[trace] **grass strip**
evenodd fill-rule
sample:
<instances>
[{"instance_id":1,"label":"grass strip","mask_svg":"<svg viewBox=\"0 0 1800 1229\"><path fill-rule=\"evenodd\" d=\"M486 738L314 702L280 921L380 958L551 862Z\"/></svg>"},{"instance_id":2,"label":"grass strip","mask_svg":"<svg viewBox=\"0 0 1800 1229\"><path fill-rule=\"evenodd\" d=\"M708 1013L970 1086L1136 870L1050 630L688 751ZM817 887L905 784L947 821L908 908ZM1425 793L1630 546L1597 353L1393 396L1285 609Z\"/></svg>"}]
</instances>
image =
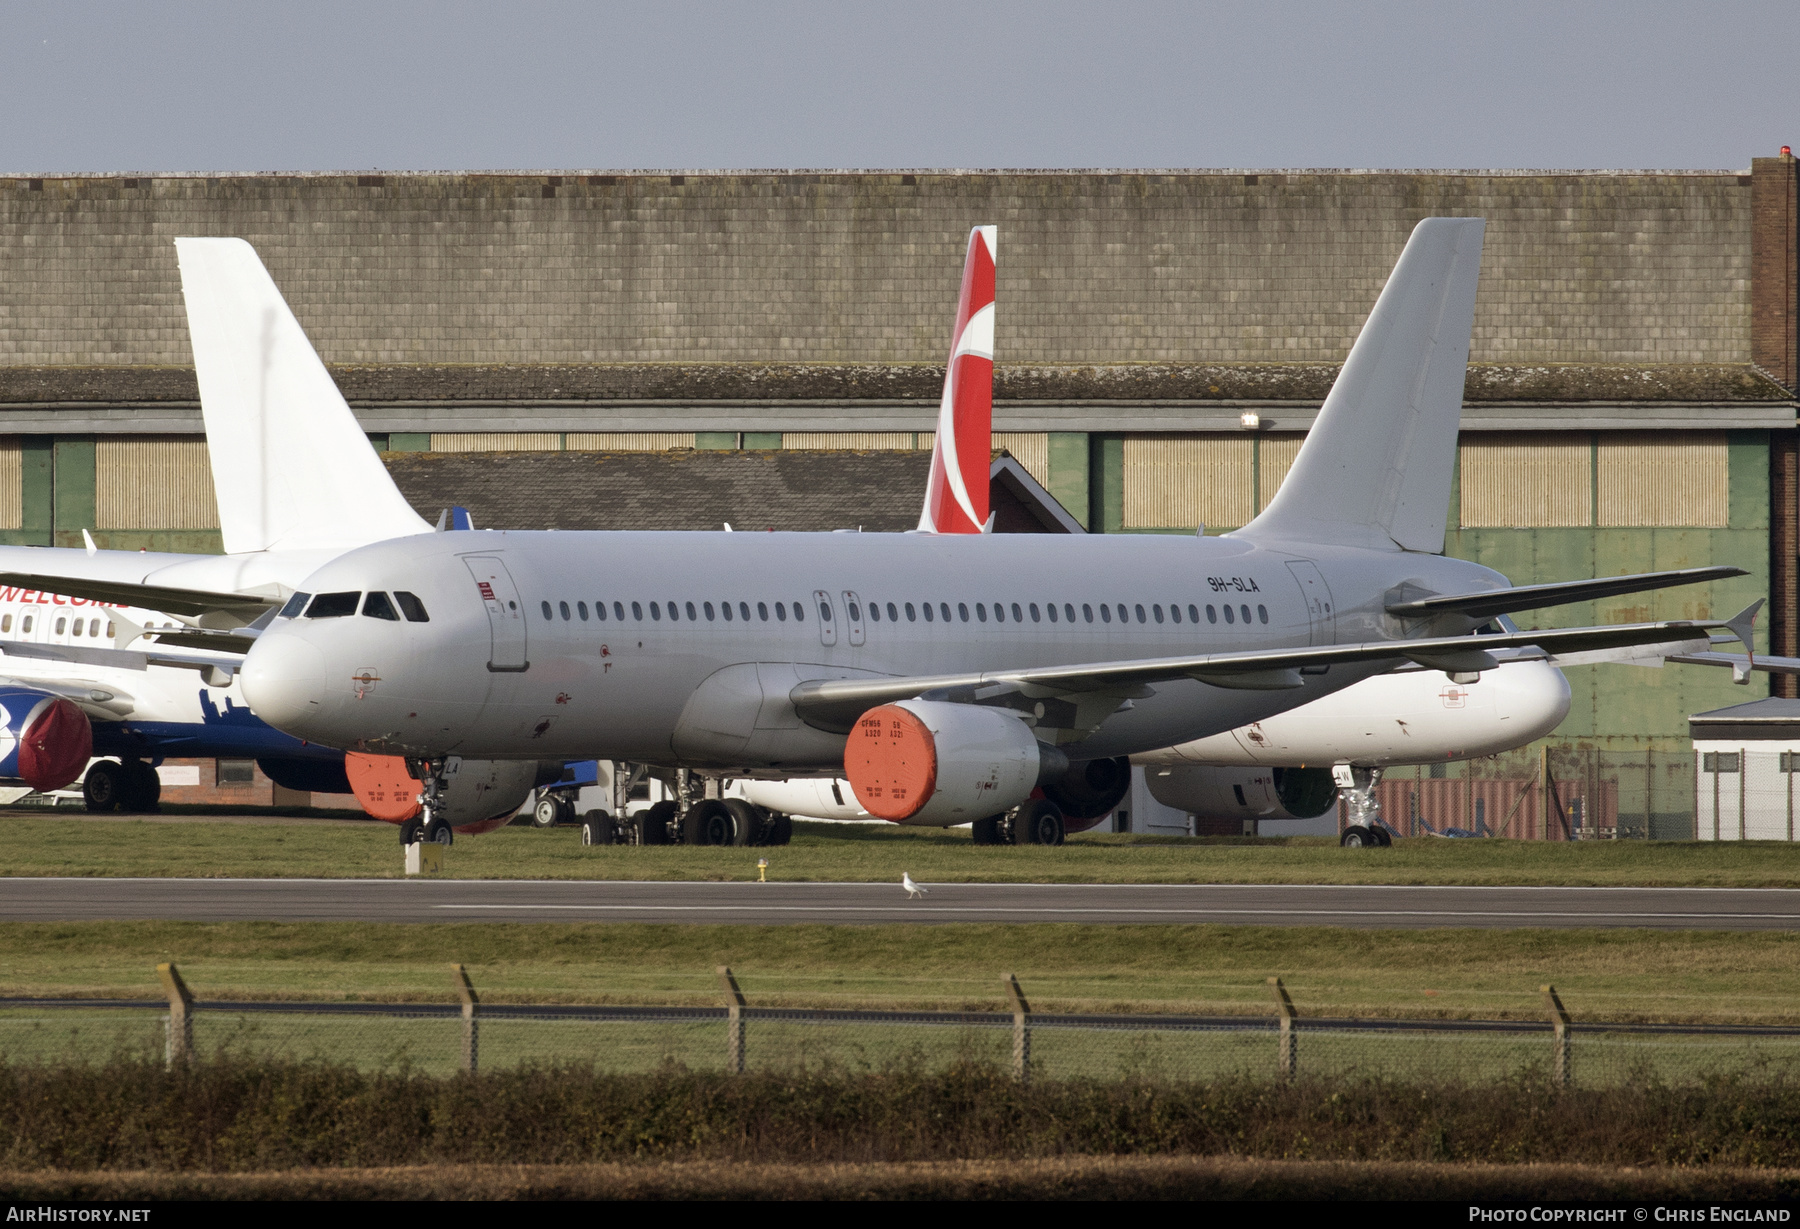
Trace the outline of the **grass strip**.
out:
<instances>
[{"instance_id":1,"label":"grass strip","mask_svg":"<svg viewBox=\"0 0 1800 1229\"><path fill-rule=\"evenodd\" d=\"M1060 1012L1146 1011L1197 1014L1270 1014L1267 976L1282 975L1303 1015L1542 1019L1538 985L1554 982L1577 1020L1800 1024L1800 935L1788 932L1605 930L1396 930L1198 925L972 924L862 926L813 924L754 926L641 923L231 923L97 921L0 924L0 990L8 997L160 998L154 964L174 960L200 999L456 1001L446 964L464 962L485 1001L717 1005L716 965L732 965L753 1006L776 1007L1002 1010L1001 972L1017 972L1037 1010Z\"/></svg>"},{"instance_id":2,"label":"grass strip","mask_svg":"<svg viewBox=\"0 0 1800 1229\"><path fill-rule=\"evenodd\" d=\"M451 1077L364 1073L329 1064L217 1062L167 1072L160 1062L119 1060L102 1065L0 1067L0 1169L26 1171L256 1172L314 1167L470 1164L491 1165L676 1160L814 1164L1101 1156L1235 1156L1276 1160L1741 1167L1790 1170L1800 1165L1800 1089L1778 1077L1766 1083L1559 1089L1527 1079L1479 1084L1303 1080L1287 1086L1249 1079L1177 1084L1125 1081L1015 1082L999 1068L976 1064L938 1072L897 1068L859 1076L825 1070L718 1075L671 1067L646 1075L614 1075L582 1067L539 1068Z\"/></svg>"},{"instance_id":3,"label":"grass strip","mask_svg":"<svg viewBox=\"0 0 1800 1229\"><path fill-rule=\"evenodd\" d=\"M577 829L510 828L459 840L446 854L446 875L465 878L748 881L756 879L758 859L766 859L771 880L898 882L903 870L924 882L1234 883L1789 887L1800 883L1800 842L1530 842L1417 838L1398 841L1391 849L1342 850L1331 838L1189 839L1081 833L1059 848L974 847L967 831L799 823L792 845L773 849L662 847L583 847ZM381 823L125 820L15 813L7 816L5 874L17 876L242 877L402 877L402 858L394 827Z\"/></svg>"},{"instance_id":4,"label":"grass strip","mask_svg":"<svg viewBox=\"0 0 1800 1229\"><path fill-rule=\"evenodd\" d=\"M1393 1200L1575 1202L1789 1201L1800 1195L1800 1170L1732 1167L1662 1168L1558 1164L1503 1164L1264 1160L1227 1156L1078 1156L1037 1159L837 1163L677 1162L550 1165L437 1165L236 1173L0 1171L0 1198L20 1201L243 1200L930 1200Z\"/></svg>"}]
</instances>

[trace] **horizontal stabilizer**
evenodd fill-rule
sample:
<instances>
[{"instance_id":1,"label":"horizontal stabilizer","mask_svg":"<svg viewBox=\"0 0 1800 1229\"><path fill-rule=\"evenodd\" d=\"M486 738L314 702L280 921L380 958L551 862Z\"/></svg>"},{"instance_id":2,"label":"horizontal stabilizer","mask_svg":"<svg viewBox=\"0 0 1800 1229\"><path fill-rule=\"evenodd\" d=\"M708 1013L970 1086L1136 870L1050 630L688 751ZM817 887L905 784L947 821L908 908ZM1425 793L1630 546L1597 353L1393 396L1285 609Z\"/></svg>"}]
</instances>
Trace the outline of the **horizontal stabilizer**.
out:
<instances>
[{"instance_id":1,"label":"horizontal stabilizer","mask_svg":"<svg viewBox=\"0 0 1800 1229\"><path fill-rule=\"evenodd\" d=\"M1746 569L1728 566L1714 566L1671 571L1522 586L1455 595L1432 595L1409 599L1402 588L1398 601L1390 601L1384 609L1398 617L1417 618L1455 612L1481 621L1502 614L1747 575Z\"/></svg>"}]
</instances>

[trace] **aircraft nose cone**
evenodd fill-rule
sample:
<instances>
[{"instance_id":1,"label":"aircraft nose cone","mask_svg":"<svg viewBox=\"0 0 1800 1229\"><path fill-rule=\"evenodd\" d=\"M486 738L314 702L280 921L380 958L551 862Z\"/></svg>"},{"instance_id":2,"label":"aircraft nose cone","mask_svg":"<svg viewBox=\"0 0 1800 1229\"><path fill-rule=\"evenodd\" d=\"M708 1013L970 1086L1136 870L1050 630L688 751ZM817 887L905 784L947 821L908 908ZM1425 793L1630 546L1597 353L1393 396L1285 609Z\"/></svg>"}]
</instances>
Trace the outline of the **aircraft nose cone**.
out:
<instances>
[{"instance_id":1,"label":"aircraft nose cone","mask_svg":"<svg viewBox=\"0 0 1800 1229\"><path fill-rule=\"evenodd\" d=\"M254 713L263 721L287 733L304 736L305 728L318 712L325 682L326 660L320 649L296 635L275 633L258 638L239 673L242 690Z\"/></svg>"}]
</instances>

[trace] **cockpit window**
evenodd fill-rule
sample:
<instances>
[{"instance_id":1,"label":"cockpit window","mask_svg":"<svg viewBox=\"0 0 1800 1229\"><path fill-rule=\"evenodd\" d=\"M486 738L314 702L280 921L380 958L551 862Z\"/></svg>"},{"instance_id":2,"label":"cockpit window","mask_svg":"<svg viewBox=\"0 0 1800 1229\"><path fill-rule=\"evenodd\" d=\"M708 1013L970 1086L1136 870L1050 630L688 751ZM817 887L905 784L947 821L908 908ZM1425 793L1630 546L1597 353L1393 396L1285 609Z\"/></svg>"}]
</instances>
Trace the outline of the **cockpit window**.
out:
<instances>
[{"instance_id":1,"label":"cockpit window","mask_svg":"<svg viewBox=\"0 0 1800 1229\"><path fill-rule=\"evenodd\" d=\"M414 594L404 591L395 591L394 597L407 621L423 623L429 621L429 616L422 602Z\"/></svg>"},{"instance_id":2,"label":"cockpit window","mask_svg":"<svg viewBox=\"0 0 1800 1229\"><path fill-rule=\"evenodd\" d=\"M295 592L279 612L279 617L288 618L298 618L312 595L303 592Z\"/></svg>"},{"instance_id":3,"label":"cockpit window","mask_svg":"<svg viewBox=\"0 0 1800 1229\"><path fill-rule=\"evenodd\" d=\"M363 616L392 621L399 621L399 616L386 593L378 591L370 591L364 600L362 610Z\"/></svg>"},{"instance_id":4,"label":"cockpit window","mask_svg":"<svg viewBox=\"0 0 1800 1229\"><path fill-rule=\"evenodd\" d=\"M323 593L315 597L307 610L306 617L312 619L344 617L354 615L357 611L361 596L360 592Z\"/></svg>"}]
</instances>

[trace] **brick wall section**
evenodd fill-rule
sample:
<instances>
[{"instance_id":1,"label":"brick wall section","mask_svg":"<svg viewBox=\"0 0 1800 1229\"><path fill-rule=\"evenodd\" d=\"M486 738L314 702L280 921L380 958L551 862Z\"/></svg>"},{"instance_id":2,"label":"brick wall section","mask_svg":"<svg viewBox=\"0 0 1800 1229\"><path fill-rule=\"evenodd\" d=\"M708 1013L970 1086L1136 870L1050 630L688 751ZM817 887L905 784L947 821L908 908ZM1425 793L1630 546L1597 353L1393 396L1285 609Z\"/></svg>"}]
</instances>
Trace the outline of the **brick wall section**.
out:
<instances>
[{"instance_id":1,"label":"brick wall section","mask_svg":"<svg viewBox=\"0 0 1800 1229\"><path fill-rule=\"evenodd\" d=\"M875 173L560 176L264 176L0 180L0 360L9 366L189 364L172 237L234 234L254 242L327 361L343 364L941 363L966 232L976 222L1000 226L998 358L1012 363L1269 363L1341 361L1414 222L1427 214L1484 215L1490 222L1472 354L1478 363L1725 364L1749 361L1751 177L1732 174L1583 174L1307 173L1303 174Z\"/></svg>"},{"instance_id":2,"label":"brick wall section","mask_svg":"<svg viewBox=\"0 0 1800 1229\"><path fill-rule=\"evenodd\" d=\"M1799 162L1791 155L1753 159L1752 288L1753 302L1752 361L1791 390L1800 384L1800 187Z\"/></svg>"}]
</instances>

